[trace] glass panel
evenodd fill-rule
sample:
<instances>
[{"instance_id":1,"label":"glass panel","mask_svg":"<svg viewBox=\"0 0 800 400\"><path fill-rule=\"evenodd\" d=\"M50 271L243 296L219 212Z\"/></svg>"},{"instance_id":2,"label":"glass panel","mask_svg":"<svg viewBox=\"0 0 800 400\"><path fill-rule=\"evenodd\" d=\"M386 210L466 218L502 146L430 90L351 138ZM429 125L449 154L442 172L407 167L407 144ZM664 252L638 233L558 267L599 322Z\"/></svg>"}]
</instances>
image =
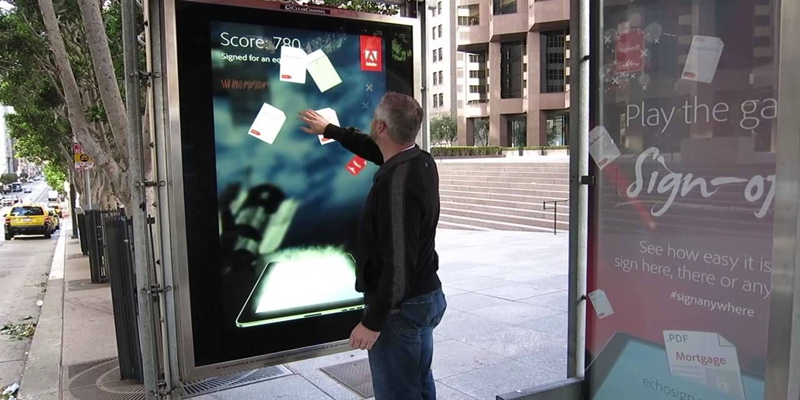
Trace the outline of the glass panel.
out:
<instances>
[{"instance_id":1,"label":"glass panel","mask_svg":"<svg viewBox=\"0 0 800 400\"><path fill-rule=\"evenodd\" d=\"M598 7L603 25L594 27L592 121L596 124L590 133L592 167L598 183L592 187L587 322L587 352L592 362L586 372L590 399L734 399L763 400L767 348L772 262L775 179L775 139L780 133L777 128L777 0L651 0L635 4Z\"/></svg>"},{"instance_id":2,"label":"glass panel","mask_svg":"<svg viewBox=\"0 0 800 400\"><path fill-rule=\"evenodd\" d=\"M522 48L523 46L521 42L508 42L501 44L501 98L522 98Z\"/></svg>"},{"instance_id":3,"label":"glass panel","mask_svg":"<svg viewBox=\"0 0 800 400\"><path fill-rule=\"evenodd\" d=\"M517 4L516 0L493 0L493 10L494 15L513 14L517 12Z\"/></svg>"},{"instance_id":4,"label":"glass panel","mask_svg":"<svg viewBox=\"0 0 800 400\"><path fill-rule=\"evenodd\" d=\"M543 34L544 38L545 50L543 54L544 60L544 83L542 87L544 93L556 93L565 91L566 46L566 34L563 32L550 32L552 33Z\"/></svg>"}]
</instances>

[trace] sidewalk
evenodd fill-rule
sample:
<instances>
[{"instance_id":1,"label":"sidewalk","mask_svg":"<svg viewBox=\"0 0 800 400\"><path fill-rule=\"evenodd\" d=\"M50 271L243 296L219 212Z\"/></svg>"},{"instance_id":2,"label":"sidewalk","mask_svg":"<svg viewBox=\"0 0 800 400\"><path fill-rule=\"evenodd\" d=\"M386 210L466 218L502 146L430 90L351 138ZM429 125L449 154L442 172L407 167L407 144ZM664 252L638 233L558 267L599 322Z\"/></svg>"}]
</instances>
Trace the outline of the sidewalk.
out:
<instances>
[{"instance_id":1,"label":"sidewalk","mask_svg":"<svg viewBox=\"0 0 800 400\"><path fill-rule=\"evenodd\" d=\"M566 378L567 274L567 235L536 233L440 230L437 246L441 260L441 276L448 302L448 310L442 323L435 331L436 342L434 368L440 400L494 399L498 395ZM59 247L64 265L63 286L51 277L40 324L33 342L28 366L23 377L21 395L23 399L140 399L141 386L128 382L120 382L115 362L116 347L110 289L107 284L90 284L88 258L81 255L79 242L65 233L64 245ZM366 359L366 352L353 351L345 353L287 364L279 369L276 378L195 397L204 400L227 399L260 399L264 398L350 400L364 397L330 377L320 368ZM63 312L56 308L53 303L63 303Z\"/></svg>"}]
</instances>

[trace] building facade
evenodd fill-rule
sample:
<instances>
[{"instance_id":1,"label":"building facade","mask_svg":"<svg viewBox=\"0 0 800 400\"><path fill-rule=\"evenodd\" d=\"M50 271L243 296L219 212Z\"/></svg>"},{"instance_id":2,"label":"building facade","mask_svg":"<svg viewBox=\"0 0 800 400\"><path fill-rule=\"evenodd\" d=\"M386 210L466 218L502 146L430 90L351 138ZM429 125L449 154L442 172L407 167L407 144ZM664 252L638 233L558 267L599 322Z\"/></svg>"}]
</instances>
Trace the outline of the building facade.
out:
<instances>
[{"instance_id":1,"label":"building facade","mask_svg":"<svg viewBox=\"0 0 800 400\"><path fill-rule=\"evenodd\" d=\"M457 52L456 80L458 127L458 145L519 147L524 146L567 145L569 97L569 0L456 0L456 44Z\"/></svg>"},{"instance_id":2,"label":"building facade","mask_svg":"<svg viewBox=\"0 0 800 400\"><path fill-rule=\"evenodd\" d=\"M429 112L432 117L439 115L450 115L455 116L457 111L455 76L457 62L456 43L456 37L455 0L435 0L428 3L428 11L426 39L428 44L427 64Z\"/></svg>"},{"instance_id":3,"label":"building facade","mask_svg":"<svg viewBox=\"0 0 800 400\"><path fill-rule=\"evenodd\" d=\"M9 173L15 173L17 170L17 165L13 149L13 141L8 134L5 118L7 114L13 113L13 108L0 105L0 174Z\"/></svg>"}]
</instances>

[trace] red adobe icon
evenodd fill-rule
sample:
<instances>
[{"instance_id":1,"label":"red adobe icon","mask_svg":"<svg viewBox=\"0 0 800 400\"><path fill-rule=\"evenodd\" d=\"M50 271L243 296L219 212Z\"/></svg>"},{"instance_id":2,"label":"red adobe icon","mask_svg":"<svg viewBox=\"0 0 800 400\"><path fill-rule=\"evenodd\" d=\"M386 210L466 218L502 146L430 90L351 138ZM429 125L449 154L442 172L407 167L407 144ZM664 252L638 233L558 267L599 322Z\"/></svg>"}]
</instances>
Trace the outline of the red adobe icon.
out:
<instances>
[{"instance_id":1,"label":"red adobe icon","mask_svg":"<svg viewBox=\"0 0 800 400\"><path fill-rule=\"evenodd\" d=\"M382 72L382 38L375 36L360 36L361 52L361 70L367 71Z\"/></svg>"},{"instance_id":2,"label":"red adobe icon","mask_svg":"<svg viewBox=\"0 0 800 400\"><path fill-rule=\"evenodd\" d=\"M346 166L346 168L353 176L357 176L366 166L366 160L356 155Z\"/></svg>"}]
</instances>

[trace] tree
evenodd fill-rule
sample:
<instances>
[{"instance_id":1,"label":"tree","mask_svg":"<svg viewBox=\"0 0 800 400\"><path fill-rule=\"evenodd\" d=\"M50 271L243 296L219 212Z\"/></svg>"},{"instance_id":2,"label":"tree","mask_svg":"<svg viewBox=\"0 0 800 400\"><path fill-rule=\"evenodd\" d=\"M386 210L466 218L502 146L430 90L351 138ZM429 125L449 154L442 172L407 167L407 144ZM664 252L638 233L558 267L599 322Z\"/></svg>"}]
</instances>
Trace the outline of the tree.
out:
<instances>
[{"instance_id":1,"label":"tree","mask_svg":"<svg viewBox=\"0 0 800 400\"><path fill-rule=\"evenodd\" d=\"M14 0L12 10L0 16L0 72L0 102L14 106L17 114L8 117L10 134L17 140L19 154L39 164L50 162L61 164L64 171L72 167L71 145L73 137L79 141L95 163L96 168L90 172L93 182L91 195L97 204L113 203L115 198L129 206L130 194L127 170L127 119L120 84L123 78L120 9L120 1ZM76 188L82 192L82 182L77 182Z\"/></svg>"},{"instance_id":2,"label":"tree","mask_svg":"<svg viewBox=\"0 0 800 400\"><path fill-rule=\"evenodd\" d=\"M64 188L64 182L66 182L68 178L66 168L64 168L62 164L52 163L47 163L43 169L43 174L46 182L49 187L61 193L65 193Z\"/></svg>"},{"instance_id":3,"label":"tree","mask_svg":"<svg viewBox=\"0 0 800 400\"><path fill-rule=\"evenodd\" d=\"M489 126L489 122L487 118L479 118L474 121L474 146L488 146Z\"/></svg>"},{"instance_id":4,"label":"tree","mask_svg":"<svg viewBox=\"0 0 800 400\"><path fill-rule=\"evenodd\" d=\"M392 5L388 5L368 0L323 0L321 1L313 1L317 4L321 4L325 6L345 9L362 12L374 13L386 15L397 15L399 12L399 7Z\"/></svg>"},{"instance_id":5,"label":"tree","mask_svg":"<svg viewBox=\"0 0 800 400\"><path fill-rule=\"evenodd\" d=\"M430 122L430 131L431 139L434 145L450 145L457 139L457 125L456 120L453 116L448 114L449 115L439 115L432 118Z\"/></svg>"},{"instance_id":6,"label":"tree","mask_svg":"<svg viewBox=\"0 0 800 400\"><path fill-rule=\"evenodd\" d=\"M7 185L18 181L18 176L14 173L6 173L1 175L0 176L0 183Z\"/></svg>"}]
</instances>

